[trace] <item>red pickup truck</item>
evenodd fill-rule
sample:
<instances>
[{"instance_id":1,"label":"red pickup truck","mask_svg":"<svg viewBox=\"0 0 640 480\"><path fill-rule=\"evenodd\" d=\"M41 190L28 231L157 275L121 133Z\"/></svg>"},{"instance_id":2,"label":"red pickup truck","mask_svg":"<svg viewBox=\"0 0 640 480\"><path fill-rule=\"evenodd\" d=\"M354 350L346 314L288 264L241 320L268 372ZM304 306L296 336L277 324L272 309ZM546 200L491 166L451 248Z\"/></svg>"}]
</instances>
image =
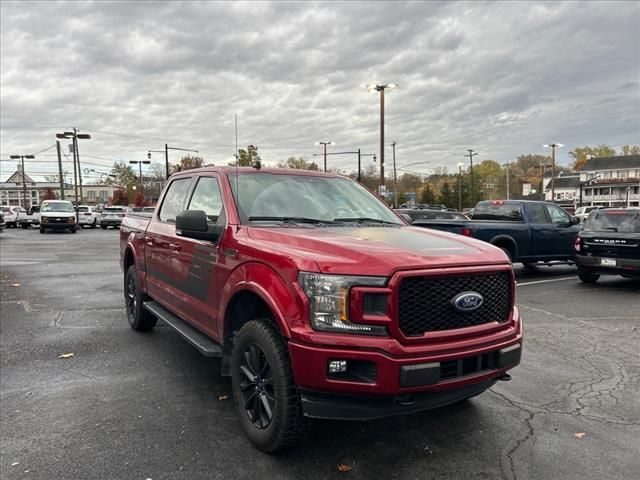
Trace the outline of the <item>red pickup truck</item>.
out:
<instances>
[{"instance_id":1,"label":"red pickup truck","mask_svg":"<svg viewBox=\"0 0 640 480\"><path fill-rule=\"evenodd\" d=\"M484 242L444 232L412 227L360 184L338 175L285 169L211 167L180 172L169 179L153 215L129 214L122 221L120 239L126 310L131 329L141 331L153 329L158 318L168 323L206 356L220 357L222 374L231 376L232 391L243 431L259 449L269 452L291 446L307 433L309 418L364 420L438 407L478 395L500 380L509 380L508 370L520 363L523 329L515 299L515 284L512 267L504 252Z\"/></svg>"}]
</instances>

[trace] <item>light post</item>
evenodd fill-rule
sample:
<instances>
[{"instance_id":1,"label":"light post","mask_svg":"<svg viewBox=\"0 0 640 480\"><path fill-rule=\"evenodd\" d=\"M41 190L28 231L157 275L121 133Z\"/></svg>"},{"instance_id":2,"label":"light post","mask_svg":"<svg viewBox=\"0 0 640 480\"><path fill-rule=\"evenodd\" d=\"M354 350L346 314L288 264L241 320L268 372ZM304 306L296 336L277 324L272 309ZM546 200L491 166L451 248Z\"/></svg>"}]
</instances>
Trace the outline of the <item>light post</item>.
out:
<instances>
[{"instance_id":1,"label":"light post","mask_svg":"<svg viewBox=\"0 0 640 480\"><path fill-rule=\"evenodd\" d=\"M461 162L457 164L459 168L458 181L458 199L459 207L458 211L462 212L462 168L465 164Z\"/></svg>"},{"instance_id":2,"label":"light post","mask_svg":"<svg viewBox=\"0 0 640 480\"><path fill-rule=\"evenodd\" d=\"M361 153L361 148L356 151L334 152L330 153L320 154L313 154L313 156L326 155L326 156L335 155L353 154L357 154L358 158L358 164L357 181L361 184L361 157L365 156L369 156L373 157L373 161L376 162L376 154L367 154Z\"/></svg>"},{"instance_id":3,"label":"light post","mask_svg":"<svg viewBox=\"0 0 640 480\"><path fill-rule=\"evenodd\" d=\"M335 143L331 141L320 141L315 143L315 145L322 145L323 147L323 152L324 160L323 171L326 172L327 170L327 146L330 145L335 145Z\"/></svg>"},{"instance_id":4,"label":"light post","mask_svg":"<svg viewBox=\"0 0 640 480\"><path fill-rule=\"evenodd\" d=\"M129 164L138 164L139 166L139 175L140 191L144 193L144 189L142 179L142 164L149 164L152 162L149 160L144 160L138 161L132 160L134 161L129 161Z\"/></svg>"},{"instance_id":5,"label":"light post","mask_svg":"<svg viewBox=\"0 0 640 480\"><path fill-rule=\"evenodd\" d=\"M395 148L397 144L394 140L391 145L393 149L393 163L394 185L394 208L397 208L397 183L396 162L396 150Z\"/></svg>"},{"instance_id":6,"label":"light post","mask_svg":"<svg viewBox=\"0 0 640 480\"><path fill-rule=\"evenodd\" d=\"M82 134L78 133L78 129L74 127L72 131L66 131L61 134L56 134L56 137L60 139L64 138L68 139L72 139L74 162L74 181L76 182L75 193L75 205L78 206L78 187L77 183L79 182L80 203L82 203L83 194L82 189L82 181L80 161L78 146L78 139L91 139L91 134Z\"/></svg>"},{"instance_id":7,"label":"light post","mask_svg":"<svg viewBox=\"0 0 640 480\"><path fill-rule=\"evenodd\" d=\"M35 159L35 155L10 155L10 159L21 159L21 172L23 188L23 208L27 211L26 194L26 184L25 173L24 160L25 158L30 159Z\"/></svg>"},{"instance_id":8,"label":"light post","mask_svg":"<svg viewBox=\"0 0 640 480\"><path fill-rule=\"evenodd\" d=\"M464 155L465 157L469 157L470 161L470 168L471 190L471 199L472 207L476 206L475 205L475 186L474 182L473 161L473 157L479 154L471 149L467 149L469 153Z\"/></svg>"},{"instance_id":9,"label":"light post","mask_svg":"<svg viewBox=\"0 0 640 480\"><path fill-rule=\"evenodd\" d=\"M506 199L509 200L510 198L510 194L509 175L509 167L510 165L508 161L507 161L505 166L506 168Z\"/></svg>"},{"instance_id":10,"label":"light post","mask_svg":"<svg viewBox=\"0 0 640 480\"><path fill-rule=\"evenodd\" d=\"M165 148L163 151L153 150L148 150L147 156L151 160L151 153L160 153L165 152L165 163L166 175L166 179L168 179L170 175L169 167L169 163L168 150L175 150L192 152L199 153L198 150L189 149L174 147L169 147L168 144L165 144Z\"/></svg>"},{"instance_id":11,"label":"light post","mask_svg":"<svg viewBox=\"0 0 640 480\"><path fill-rule=\"evenodd\" d=\"M369 93L379 92L380 104L380 151L379 155L380 159L380 185L385 186L384 167L384 119L385 97L385 90L397 87L397 83L389 83L387 84L371 84L367 86Z\"/></svg>"},{"instance_id":12,"label":"light post","mask_svg":"<svg viewBox=\"0 0 640 480\"><path fill-rule=\"evenodd\" d=\"M543 148L552 148L552 153L551 176L551 190L552 202L555 202L555 187L554 183L555 173L555 152L556 148L560 148L565 145L558 143L553 143L551 144L547 144L543 145Z\"/></svg>"}]
</instances>

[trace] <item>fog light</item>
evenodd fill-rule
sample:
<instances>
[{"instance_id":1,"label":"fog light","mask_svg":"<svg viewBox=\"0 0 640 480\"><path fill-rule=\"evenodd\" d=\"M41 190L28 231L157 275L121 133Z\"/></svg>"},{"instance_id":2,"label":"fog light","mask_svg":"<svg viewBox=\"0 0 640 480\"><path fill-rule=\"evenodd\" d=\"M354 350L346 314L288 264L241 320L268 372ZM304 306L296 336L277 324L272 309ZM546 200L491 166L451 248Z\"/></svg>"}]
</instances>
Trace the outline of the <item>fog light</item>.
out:
<instances>
[{"instance_id":1,"label":"fog light","mask_svg":"<svg viewBox=\"0 0 640 480\"><path fill-rule=\"evenodd\" d=\"M347 361L345 360L330 360L328 363L328 369L329 373L343 373L347 371Z\"/></svg>"}]
</instances>

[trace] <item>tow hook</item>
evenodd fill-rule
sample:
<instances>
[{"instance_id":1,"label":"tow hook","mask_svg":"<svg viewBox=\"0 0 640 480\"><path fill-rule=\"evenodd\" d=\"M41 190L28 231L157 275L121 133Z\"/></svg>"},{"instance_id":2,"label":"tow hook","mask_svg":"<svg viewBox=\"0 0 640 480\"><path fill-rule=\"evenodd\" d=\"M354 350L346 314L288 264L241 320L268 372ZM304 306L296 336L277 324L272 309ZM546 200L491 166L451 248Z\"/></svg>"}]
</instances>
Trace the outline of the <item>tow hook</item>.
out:
<instances>
[{"instance_id":1,"label":"tow hook","mask_svg":"<svg viewBox=\"0 0 640 480\"><path fill-rule=\"evenodd\" d=\"M512 379L511 375L507 374L509 373L505 373L500 377L497 379L500 381L511 381Z\"/></svg>"}]
</instances>

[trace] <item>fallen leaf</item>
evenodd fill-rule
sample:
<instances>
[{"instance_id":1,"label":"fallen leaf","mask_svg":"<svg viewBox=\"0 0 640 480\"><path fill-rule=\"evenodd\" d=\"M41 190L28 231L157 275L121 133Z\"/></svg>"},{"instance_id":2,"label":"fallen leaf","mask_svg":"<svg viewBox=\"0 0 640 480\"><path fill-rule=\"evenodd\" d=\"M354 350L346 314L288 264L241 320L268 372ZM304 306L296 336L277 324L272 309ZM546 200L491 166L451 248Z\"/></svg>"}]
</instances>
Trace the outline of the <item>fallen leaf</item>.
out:
<instances>
[{"instance_id":1,"label":"fallen leaf","mask_svg":"<svg viewBox=\"0 0 640 480\"><path fill-rule=\"evenodd\" d=\"M352 470L352 466L344 464L339 464L337 468L339 472L348 472Z\"/></svg>"},{"instance_id":2,"label":"fallen leaf","mask_svg":"<svg viewBox=\"0 0 640 480\"><path fill-rule=\"evenodd\" d=\"M230 397L227 395L222 395L218 397L218 400L221 401L227 400Z\"/></svg>"},{"instance_id":3,"label":"fallen leaf","mask_svg":"<svg viewBox=\"0 0 640 480\"><path fill-rule=\"evenodd\" d=\"M12 466L16 466L20 464L20 462L14 462L10 465Z\"/></svg>"},{"instance_id":4,"label":"fallen leaf","mask_svg":"<svg viewBox=\"0 0 640 480\"><path fill-rule=\"evenodd\" d=\"M74 357L74 353L65 353L61 355L57 358L63 359L65 359L69 358Z\"/></svg>"},{"instance_id":5,"label":"fallen leaf","mask_svg":"<svg viewBox=\"0 0 640 480\"><path fill-rule=\"evenodd\" d=\"M586 434L586 432L577 432L579 433L575 433L575 437L580 438L578 439L582 439Z\"/></svg>"},{"instance_id":6,"label":"fallen leaf","mask_svg":"<svg viewBox=\"0 0 640 480\"><path fill-rule=\"evenodd\" d=\"M429 447L429 445L426 445L423 450L425 453L425 455L432 455L433 453L433 452Z\"/></svg>"},{"instance_id":7,"label":"fallen leaf","mask_svg":"<svg viewBox=\"0 0 640 480\"><path fill-rule=\"evenodd\" d=\"M18 283L15 283L11 284L11 287L20 287L20 284Z\"/></svg>"}]
</instances>

